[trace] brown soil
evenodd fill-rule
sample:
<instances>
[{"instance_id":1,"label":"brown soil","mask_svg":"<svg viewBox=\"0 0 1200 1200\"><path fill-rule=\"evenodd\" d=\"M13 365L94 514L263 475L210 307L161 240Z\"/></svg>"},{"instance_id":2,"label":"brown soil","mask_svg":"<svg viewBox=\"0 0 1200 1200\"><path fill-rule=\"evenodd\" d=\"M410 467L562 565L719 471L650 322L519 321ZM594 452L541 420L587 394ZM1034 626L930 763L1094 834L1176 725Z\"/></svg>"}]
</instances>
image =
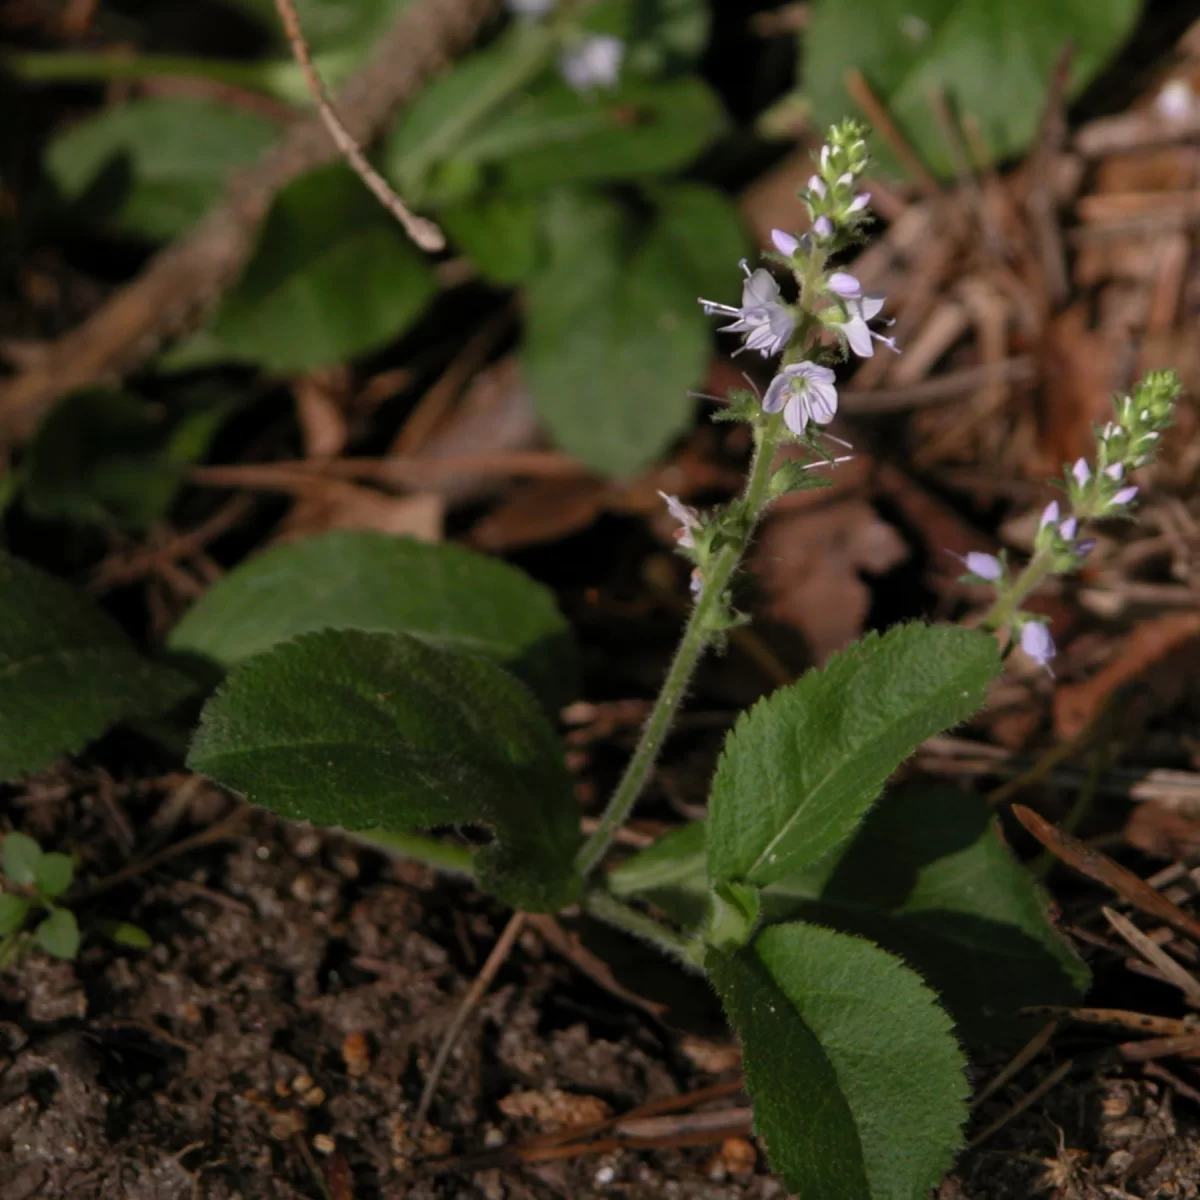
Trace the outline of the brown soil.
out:
<instances>
[{"instance_id":1,"label":"brown soil","mask_svg":"<svg viewBox=\"0 0 1200 1200\"><path fill-rule=\"evenodd\" d=\"M588 1155L540 1164L498 1163L494 1151L565 1121L588 1120L736 1077L706 986L651 963L642 947L609 941L607 956L635 986L673 1004L664 1023L612 997L526 933L461 1040L423 1134L410 1126L425 1071L466 987L494 942L507 914L465 888L328 835L253 814L231 838L170 857L74 904L86 931L80 960L61 964L34 953L0 979L0 1200L46 1197L173 1199L468 1197L490 1200L587 1196L765 1200L785 1194L750 1143ZM1188 1127L1197 1109L1155 1081L1109 1079L1085 1070L967 1157L941 1191L941 1200L1012 1200L1016 1197L1200 1196L1200 1143ZM44 778L4 802L13 825L79 854L82 889L221 820L229 803L183 775L122 788L102 776L77 771ZM93 928L100 919L132 920L150 933L155 945L144 951L115 947ZM1050 1070L1044 1058L977 1116L978 1133ZM694 1050L696 1032L711 1040L709 1055ZM1004 1059L980 1066L981 1079Z\"/></svg>"}]
</instances>

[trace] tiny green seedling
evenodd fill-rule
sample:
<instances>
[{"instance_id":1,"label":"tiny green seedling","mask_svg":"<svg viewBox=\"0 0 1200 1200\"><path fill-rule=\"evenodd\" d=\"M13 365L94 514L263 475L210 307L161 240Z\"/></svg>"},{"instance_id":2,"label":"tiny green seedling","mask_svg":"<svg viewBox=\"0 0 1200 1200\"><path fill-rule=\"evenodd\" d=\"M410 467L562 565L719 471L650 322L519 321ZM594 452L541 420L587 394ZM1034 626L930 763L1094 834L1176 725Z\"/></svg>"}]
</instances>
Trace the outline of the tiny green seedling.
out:
<instances>
[{"instance_id":1,"label":"tiny green seedling","mask_svg":"<svg viewBox=\"0 0 1200 1200\"><path fill-rule=\"evenodd\" d=\"M5 835L0 858L6 889L0 896L0 966L9 966L35 945L55 958L73 959L79 950L80 936L77 920L70 909L57 905L54 901L69 888L74 878L75 862L70 856L59 852L45 852L35 839L16 831ZM38 917L37 923L29 928L33 917Z\"/></svg>"}]
</instances>

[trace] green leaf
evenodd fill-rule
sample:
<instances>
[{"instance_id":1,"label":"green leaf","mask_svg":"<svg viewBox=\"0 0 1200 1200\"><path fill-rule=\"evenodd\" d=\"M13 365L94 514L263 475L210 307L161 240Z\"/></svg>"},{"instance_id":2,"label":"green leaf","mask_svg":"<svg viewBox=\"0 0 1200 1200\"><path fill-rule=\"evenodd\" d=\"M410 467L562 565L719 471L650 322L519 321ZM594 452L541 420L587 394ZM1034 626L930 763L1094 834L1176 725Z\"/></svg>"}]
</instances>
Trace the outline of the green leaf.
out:
<instances>
[{"instance_id":1,"label":"green leaf","mask_svg":"<svg viewBox=\"0 0 1200 1200\"><path fill-rule=\"evenodd\" d=\"M487 824L497 837L475 857L482 885L513 907L553 911L572 901L578 889L572 859L578 840L577 809L556 736L525 687L491 662L405 635L342 630L313 633L276 646L236 666L204 710L188 764L287 818L354 829L380 828L392 832L460 823Z\"/></svg>"},{"instance_id":2,"label":"green leaf","mask_svg":"<svg viewBox=\"0 0 1200 1200\"><path fill-rule=\"evenodd\" d=\"M403 113L384 150L385 170L409 203L422 205L434 195L441 201L465 199L480 183L473 173L451 172L453 187L444 179L434 184L434 170L456 155L464 141L494 115L507 109L510 98L543 71L548 71L553 58L554 37L544 25L521 22L505 31L489 47L466 56L423 88Z\"/></svg>"},{"instance_id":3,"label":"green leaf","mask_svg":"<svg viewBox=\"0 0 1200 1200\"><path fill-rule=\"evenodd\" d=\"M1034 139L1052 69L1065 44L1074 46L1070 92L1073 96L1107 64L1132 29L1141 8L1140 0L903 0L819 0L804 39L802 77L820 127L857 114L844 89L845 71L859 68L919 154L934 171L949 176L955 164L929 97L942 89L963 113L974 117L993 156L1000 159L1020 154Z\"/></svg>"},{"instance_id":4,"label":"green leaf","mask_svg":"<svg viewBox=\"0 0 1200 1200\"><path fill-rule=\"evenodd\" d=\"M42 896L51 899L63 893L71 884L75 868L74 860L68 855L56 852L42 854L35 867L35 885Z\"/></svg>"},{"instance_id":5,"label":"green leaf","mask_svg":"<svg viewBox=\"0 0 1200 1200\"><path fill-rule=\"evenodd\" d=\"M915 967L937 991L967 1041L995 1046L1028 1039L1028 1021L1017 1013L1023 1005L1076 1003L1086 990L1090 973L1047 917L1047 899L1031 873L1018 863L1004 844L998 823L983 797L949 788L910 788L886 795L846 845L804 871L782 878L759 893L765 923L803 919L869 938ZM646 898L689 931L698 931L706 921L707 879L703 822L696 822L666 836L611 871L607 883L616 896Z\"/></svg>"},{"instance_id":6,"label":"green leaf","mask_svg":"<svg viewBox=\"0 0 1200 1200\"><path fill-rule=\"evenodd\" d=\"M157 240L168 240L199 219L220 198L231 170L254 162L279 136L279 125L246 109L211 100L183 96L134 100L107 108L69 128L52 140L44 158L47 172L64 197L90 219L105 219L126 232Z\"/></svg>"},{"instance_id":7,"label":"green leaf","mask_svg":"<svg viewBox=\"0 0 1200 1200\"><path fill-rule=\"evenodd\" d=\"M706 274L696 263L713 248L702 239L713 237L725 253L736 244L736 220L725 222L715 216L722 202L700 189L691 186L655 191L656 213L646 222L608 199L567 193L556 193L549 201L545 224L551 262L534 276L527 289L526 337L522 359L538 412L561 447L597 469L613 475L626 475L650 464L689 425L693 407L686 391L703 379L710 351L710 324L697 302L697 280Z\"/></svg>"},{"instance_id":8,"label":"green leaf","mask_svg":"<svg viewBox=\"0 0 1200 1200\"><path fill-rule=\"evenodd\" d=\"M149 934L139 926L125 921L106 920L98 923L97 927L100 932L116 944L135 949L150 949L153 945L153 941Z\"/></svg>"},{"instance_id":9,"label":"green leaf","mask_svg":"<svg viewBox=\"0 0 1200 1200\"><path fill-rule=\"evenodd\" d=\"M691 76L660 84L628 79L618 88L599 94L581 95L555 76L498 111L458 147L453 159L480 168L493 165L502 188L514 194L538 194L554 186L640 179L672 173L688 166L704 149L727 129L728 121L717 95L699 78Z\"/></svg>"},{"instance_id":10,"label":"green leaf","mask_svg":"<svg viewBox=\"0 0 1200 1200\"><path fill-rule=\"evenodd\" d=\"M171 413L162 412L127 394L94 390L72 394L58 403L42 422L30 444L21 472L23 504L33 517L141 529L166 516L185 477L183 468L203 456L230 408L229 400L179 407Z\"/></svg>"},{"instance_id":11,"label":"green leaf","mask_svg":"<svg viewBox=\"0 0 1200 1200\"><path fill-rule=\"evenodd\" d=\"M189 680L140 656L119 626L103 611L64 582L6 554L0 553L0 734L0 779L10 779L46 768L62 754L75 752L113 725L128 718L169 708L194 690Z\"/></svg>"},{"instance_id":12,"label":"green leaf","mask_svg":"<svg viewBox=\"0 0 1200 1200\"><path fill-rule=\"evenodd\" d=\"M43 851L36 840L20 832L11 832L6 835L3 842L2 859L3 872L8 882L14 886L21 887L32 885L36 881L38 864L43 856Z\"/></svg>"},{"instance_id":13,"label":"green leaf","mask_svg":"<svg viewBox=\"0 0 1200 1200\"><path fill-rule=\"evenodd\" d=\"M78 952L80 941L80 935L76 918L70 910L63 908L55 908L48 917L37 926L34 932L35 940L40 947L53 957L69 960L75 958Z\"/></svg>"},{"instance_id":14,"label":"green leaf","mask_svg":"<svg viewBox=\"0 0 1200 1200\"><path fill-rule=\"evenodd\" d=\"M922 1200L952 1164L967 1113L965 1059L954 1038L949 1019L916 973L868 941L811 925L789 924L767 928L750 948L731 956L712 951L707 967L742 1043L749 1091L754 1099L756 1131L765 1138L773 1166L800 1200Z\"/></svg>"},{"instance_id":15,"label":"green leaf","mask_svg":"<svg viewBox=\"0 0 1200 1200\"><path fill-rule=\"evenodd\" d=\"M658 74L691 66L698 60L707 45L710 29L710 7L706 0L633 0L630 44L626 65L630 71Z\"/></svg>"},{"instance_id":16,"label":"green leaf","mask_svg":"<svg viewBox=\"0 0 1200 1200\"><path fill-rule=\"evenodd\" d=\"M1031 1035L1030 1020L1017 1014L1024 1005L1077 1004L1089 986L1090 972L1049 920L1046 897L1032 874L1015 860L1004 844L998 823L983 797L949 788L911 788L887 797L869 816L848 847L808 871L781 881L777 892L768 892L764 903L772 919L803 918L873 939L904 958L937 990L965 1039L979 1045L1021 1044Z\"/></svg>"},{"instance_id":17,"label":"green leaf","mask_svg":"<svg viewBox=\"0 0 1200 1200\"><path fill-rule=\"evenodd\" d=\"M794 684L777 691L741 717L727 738L711 790L707 861L712 882L741 881L762 887L819 860L847 839L877 797L886 779L925 739L968 718L984 705L988 684L1001 670L995 640L984 632L956 627L912 624L895 627L882 636L870 634Z\"/></svg>"},{"instance_id":18,"label":"green leaf","mask_svg":"<svg viewBox=\"0 0 1200 1200\"><path fill-rule=\"evenodd\" d=\"M170 633L169 649L210 659L225 669L296 635L325 628L418 634L437 643L483 655L502 664L526 682L555 710L576 696L576 655L571 632L551 592L517 569L498 560L452 544L429 545L412 539L361 531L335 531L271 549L236 567L208 590Z\"/></svg>"},{"instance_id":19,"label":"green leaf","mask_svg":"<svg viewBox=\"0 0 1200 1200\"><path fill-rule=\"evenodd\" d=\"M0 895L0 938L5 938L19 930L25 921L32 904L30 900L24 897L8 893Z\"/></svg>"},{"instance_id":20,"label":"green leaf","mask_svg":"<svg viewBox=\"0 0 1200 1200\"><path fill-rule=\"evenodd\" d=\"M258 245L240 280L224 298L212 325L213 336L235 356L283 373L336 364L372 349L399 335L417 319L437 289L432 271L395 222L349 168L336 166L301 177L277 194L260 233Z\"/></svg>"},{"instance_id":21,"label":"green leaf","mask_svg":"<svg viewBox=\"0 0 1200 1200\"><path fill-rule=\"evenodd\" d=\"M346 3L341 0L295 0L295 6L305 38L313 54L350 50L358 51L358 58L366 54L380 35L384 33L411 0L357 0L353 3ZM288 45L274 0L225 0L259 22L280 50L287 51ZM326 79L327 86L334 86L330 80Z\"/></svg>"},{"instance_id":22,"label":"green leaf","mask_svg":"<svg viewBox=\"0 0 1200 1200\"><path fill-rule=\"evenodd\" d=\"M529 197L517 198L493 193L438 209L438 221L451 240L469 256L486 280L506 287L525 282L537 267L541 249L539 205Z\"/></svg>"}]
</instances>

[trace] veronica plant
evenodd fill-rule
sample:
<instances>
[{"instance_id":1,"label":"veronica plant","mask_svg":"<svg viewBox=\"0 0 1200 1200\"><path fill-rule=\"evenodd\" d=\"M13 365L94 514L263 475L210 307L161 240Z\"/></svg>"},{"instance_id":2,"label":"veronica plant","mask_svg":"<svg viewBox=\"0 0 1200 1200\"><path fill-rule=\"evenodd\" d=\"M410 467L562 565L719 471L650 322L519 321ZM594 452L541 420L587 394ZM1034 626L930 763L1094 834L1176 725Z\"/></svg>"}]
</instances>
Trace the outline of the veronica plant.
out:
<instances>
[{"instance_id":1,"label":"veronica plant","mask_svg":"<svg viewBox=\"0 0 1200 1200\"><path fill-rule=\"evenodd\" d=\"M675 656L621 780L586 840L552 715L576 694L572 637L550 594L514 568L452 544L432 546L377 534L337 532L272 549L229 572L199 600L169 637L170 665L143 661L109 619L54 578L0 555L0 668L14 685L0 693L0 775L39 769L119 721L186 714L194 696L211 687L187 756L191 767L283 816L357 831L396 851L463 875L513 908L557 912L577 905L709 978L740 1036L758 1130L789 1189L807 1200L919 1200L952 1163L967 1113L964 1042L1000 1043L1023 1036L1020 1005L1073 1002L1087 984L1087 970L1052 927L1035 881L1009 854L983 799L928 785L881 794L889 777L923 740L968 719L982 706L1011 644L1049 662L1050 634L1020 606L1047 574L1072 570L1088 549L1078 536L1086 520L1128 513L1134 494L1129 474L1148 461L1178 389L1171 375L1150 376L1098 434L1096 461L1068 472L1065 503L1045 512L1033 557L1019 572L1000 556L968 555L967 571L997 590L981 628L913 623L870 635L742 714L727 737L709 791L707 815L614 867L612 842L647 787L698 662L746 618L733 605L738 569L764 512L783 494L821 484L848 448L825 431L839 406L835 368L844 357L896 352L880 321L884 298L867 294L840 261L869 221L863 131L849 122L833 129L802 194L807 232L776 230L766 266L745 265L741 305L700 302L747 351L774 364L765 392L737 391L718 417L747 424L755 445L743 493L706 513L667 495L679 552L691 565L693 604ZM490 830L491 842L477 849L443 832L460 824ZM531 20L551 6L524 3Z\"/></svg>"}]
</instances>

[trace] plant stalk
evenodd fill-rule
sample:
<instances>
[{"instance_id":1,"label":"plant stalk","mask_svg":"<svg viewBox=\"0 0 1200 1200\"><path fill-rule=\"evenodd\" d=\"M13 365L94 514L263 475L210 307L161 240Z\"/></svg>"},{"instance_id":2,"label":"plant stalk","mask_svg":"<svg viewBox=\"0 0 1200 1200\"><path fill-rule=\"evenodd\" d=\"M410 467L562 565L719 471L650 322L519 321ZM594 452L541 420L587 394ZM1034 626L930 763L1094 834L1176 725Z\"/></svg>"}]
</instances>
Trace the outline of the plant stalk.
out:
<instances>
[{"instance_id":1,"label":"plant stalk","mask_svg":"<svg viewBox=\"0 0 1200 1200\"><path fill-rule=\"evenodd\" d=\"M1025 598L1043 582L1053 571L1053 554L1046 549L1034 555L1004 595L1000 596L980 621L980 627L985 630L996 631L1009 624Z\"/></svg>"},{"instance_id":2,"label":"plant stalk","mask_svg":"<svg viewBox=\"0 0 1200 1200\"><path fill-rule=\"evenodd\" d=\"M669 928L654 918L627 905L602 888L593 888L585 892L581 905L584 911L609 925L649 943L690 969L702 969L704 946L702 942L690 939Z\"/></svg>"},{"instance_id":3,"label":"plant stalk","mask_svg":"<svg viewBox=\"0 0 1200 1200\"><path fill-rule=\"evenodd\" d=\"M743 497L747 525L743 538L722 548L710 563L700 596L693 608L664 683L621 780L591 836L587 839L576 857L576 868L586 878L603 858L619 827L624 823L645 786L699 660L714 636L713 618L731 578L743 556L764 504L772 462L779 443L782 417L777 413L757 428L755 453Z\"/></svg>"}]
</instances>

